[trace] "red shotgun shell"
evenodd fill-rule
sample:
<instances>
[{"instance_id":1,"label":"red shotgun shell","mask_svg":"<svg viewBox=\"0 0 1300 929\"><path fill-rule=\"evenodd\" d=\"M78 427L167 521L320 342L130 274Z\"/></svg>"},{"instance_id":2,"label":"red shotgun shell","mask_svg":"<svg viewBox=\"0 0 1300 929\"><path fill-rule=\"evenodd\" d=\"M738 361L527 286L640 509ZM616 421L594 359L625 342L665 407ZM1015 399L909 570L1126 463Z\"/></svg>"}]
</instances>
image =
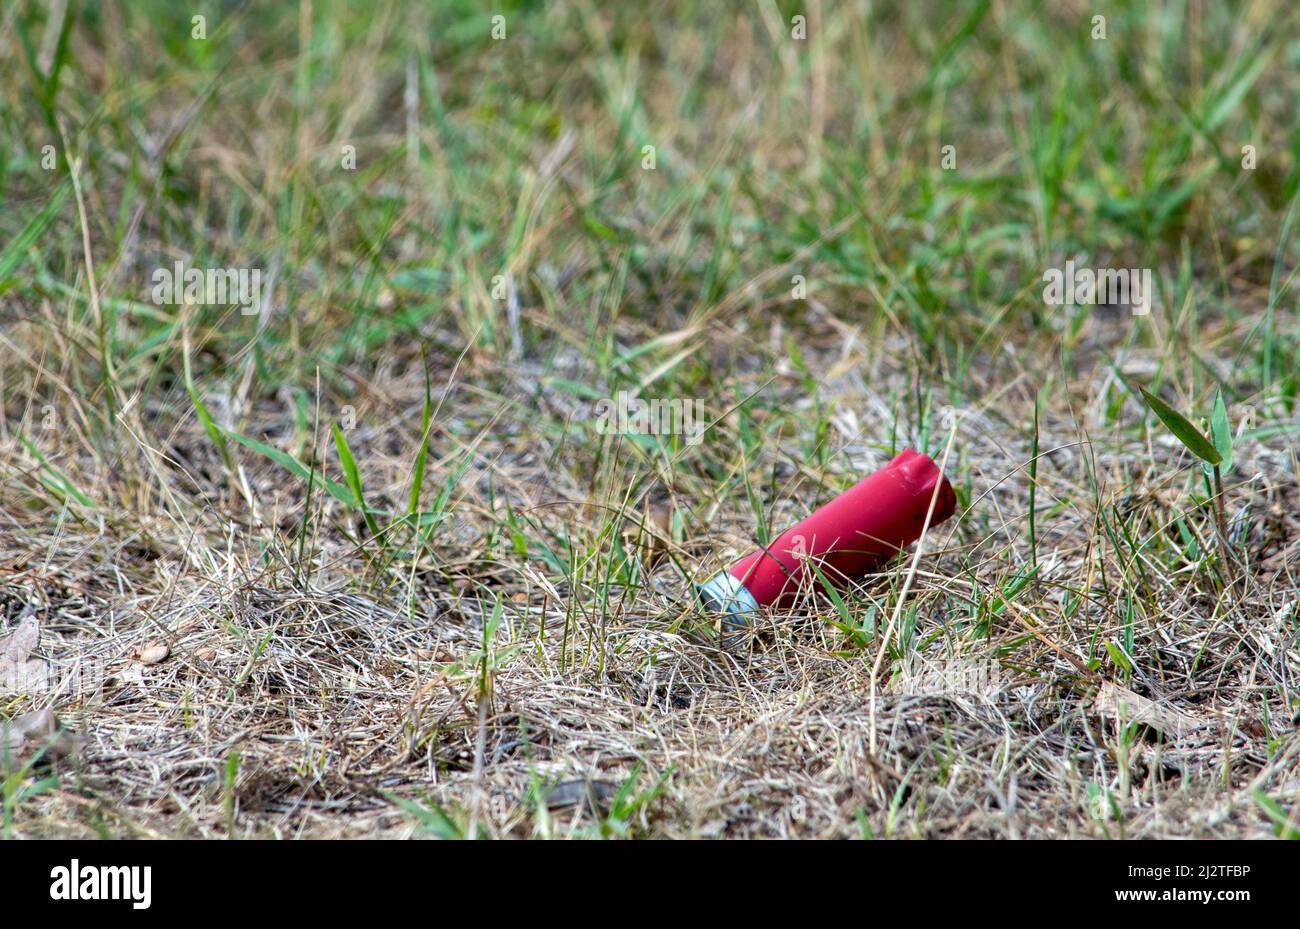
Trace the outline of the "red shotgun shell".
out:
<instances>
[{"instance_id":1,"label":"red shotgun shell","mask_svg":"<svg viewBox=\"0 0 1300 929\"><path fill-rule=\"evenodd\" d=\"M932 498L935 506L929 524L935 526L952 516L956 502L952 487L931 458L907 448L882 469L870 475L779 536L771 545L747 556L697 588L704 607L748 621L761 605L788 605L800 589L816 579L807 562L813 562L830 583L840 586L862 577L915 542L922 533Z\"/></svg>"}]
</instances>

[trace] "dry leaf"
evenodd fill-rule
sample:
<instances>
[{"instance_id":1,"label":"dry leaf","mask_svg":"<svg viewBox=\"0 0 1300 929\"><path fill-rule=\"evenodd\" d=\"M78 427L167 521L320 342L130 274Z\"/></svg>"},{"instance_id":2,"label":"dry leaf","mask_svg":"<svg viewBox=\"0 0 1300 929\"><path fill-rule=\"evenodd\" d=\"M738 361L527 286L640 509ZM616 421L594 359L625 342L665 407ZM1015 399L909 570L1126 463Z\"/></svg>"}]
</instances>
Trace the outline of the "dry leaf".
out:
<instances>
[{"instance_id":1,"label":"dry leaf","mask_svg":"<svg viewBox=\"0 0 1300 929\"><path fill-rule=\"evenodd\" d=\"M26 661L39 642L40 632L40 626L38 620L33 616L29 616L20 622L17 628L0 642L0 662L6 661L16 664Z\"/></svg>"},{"instance_id":2,"label":"dry leaf","mask_svg":"<svg viewBox=\"0 0 1300 929\"><path fill-rule=\"evenodd\" d=\"M1158 703L1110 682L1103 682L1094 703L1094 709L1101 715L1127 722L1136 722L1147 726L1169 739L1176 740L1183 738L1208 724L1170 706Z\"/></svg>"},{"instance_id":3,"label":"dry leaf","mask_svg":"<svg viewBox=\"0 0 1300 929\"><path fill-rule=\"evenodd\" d=\"M47 676L48 670L47 663L42 660L28 658L39 643L41 625L33 615L21 621L15 630L0 641L0 693L28 694L44 690L48 683Z\"/></svg>"},{"instance_id":4,"label":"dry leaf","mask_svg":"<svg viewBox=\"0 0 1300 929\"><path fill-rule=\"evenodd\" d=\"M35 659L16 664L0 658L0 693L13 694L30 694L44 691L48 685L48 667L46 662Z\"/></svg>"},{"instance_id":5,"label":"dry leaf","mask_svg":"<svg viewBox=\"0 0 1300 929\"><path fill-rule=\"evenodd\" d=\"M71 756L79 747L80 739L70 732L62 731L57 717L50 708L24 714L0 723L0 757L6 756L23 764L26 755L34 754L44 748L43 760L51 760Z\"/></svg>"},{"instance_id":6,"label":"dry leaf","mask_svg":"<svg viewBox=\"0 0 1300 929\"><path fill-rule=\"evenodd\" d=\"M109 677L107 682L117 687L122 687L133 684L143 686L145 682L143 667L139 662L130 662L119 671Z\"/></svg>"},{"instance_id":7,"label":"dry leaf","mask_svg":"<svg viewBox=\"0 0 1300 929\"><path fill-rule=\"evenodd\" d=\"M580 805L586 807L589 811L598 815L604 812L618 792L618 786L608 782L597 780L570 779L559 783L547 793L545 800L547 807L553 809Z\"/></svg>"},{"instance_id":8,"label":"dry leaf","mask_svg":"<svg viewBox=\"0 0 1300 929\"><path fill-rule=\"evenodd\" d=\"M138 651L136 656L138 661L143 664L150 665L159 663L166 659L170 653L169 647L165 643L155 642L147 645Z\"/></svg>"}]
</instances>

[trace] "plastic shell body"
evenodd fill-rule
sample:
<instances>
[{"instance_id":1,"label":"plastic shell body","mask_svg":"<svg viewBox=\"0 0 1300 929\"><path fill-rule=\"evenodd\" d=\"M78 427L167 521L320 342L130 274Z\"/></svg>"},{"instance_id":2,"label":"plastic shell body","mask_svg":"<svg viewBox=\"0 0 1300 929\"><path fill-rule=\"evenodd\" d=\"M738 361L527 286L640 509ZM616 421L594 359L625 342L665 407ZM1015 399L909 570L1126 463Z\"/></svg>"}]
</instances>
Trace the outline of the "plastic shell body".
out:
<instances>
[{"instance_id":1,"label":"plastic shell body","mask_svg":"<svg viewBox=\"0 0 1300 929\"><path fill-rule=\"evenodd\" d=\"M907 448L882 469L873 473L777 537L771 545L749 554L699 588L699 595L707 609L725 612L741 620L748 619L763 605L788 606L800 592L821 586L811 566L815 564L827 581L838 587L861 578L911 545L921 536L932 501L935 505L928 524L932 527L949 518L955 510L955 496L949 483L929 457Z\"/></svg>"}]
</instances>

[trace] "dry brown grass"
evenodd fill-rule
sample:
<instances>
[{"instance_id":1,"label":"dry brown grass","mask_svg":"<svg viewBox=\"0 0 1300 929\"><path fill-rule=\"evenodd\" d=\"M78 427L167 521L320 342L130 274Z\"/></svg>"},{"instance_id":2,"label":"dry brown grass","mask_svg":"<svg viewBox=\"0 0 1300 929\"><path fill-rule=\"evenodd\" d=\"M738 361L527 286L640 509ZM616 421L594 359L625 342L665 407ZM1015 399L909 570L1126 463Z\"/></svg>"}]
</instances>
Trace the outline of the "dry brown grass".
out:
<instances>
[{"instance_id":1,"label":"dry brown grass","mask_svg":"<svg viewBox=\"0 0 1300 929\"><path fill-rule=\"evenodd\" d=\"M1023 536L1028 450L986 410L961 418L955 444L976 496L969 512L935 532L910 594L918 629L934 641L889 664L876 715L878 751L870 752L869 679L873 649L854 653L825 621L833 605L768 618L761 631L722 648L686 609L686 585L670 559L655 569L653 589L611 594L603 611L594 584L558 588L534 562L487 557L473 530L489 530L481 482L464 482L455 504L467 525L432 558L389 573L408 582L383 593L362 579L376 576L331 527L349 522L333 501L324 506L313 578L296 581L295 521L274 518L302 510L302 495L276 467L252 457L244 467L267 523L223 530L213 498L231 504L231 492L177 480L190 520L98 520L5 509L2 593L8 618L33 605L44 629L40 654L64 670L99 660L108 674L102 690L43 697L86 742L60 789L23 806L23 833L312 836L409 834L413 820L389 801L395 795L436 803L490 835L564 834L593 828L594 816L579 803L542 814L535 799L563 781L594 779L605 795L639 769L634 793L651 792L629 827L647 835L827 836L860 834L922 836L1269 835L1251 792L1260 787L1293 792L1298 747L1284 702L1296 658L1294 563L1298 545L1292 461L1262 442L1239 449L1240 470L1257 476L1233 488L1230 511L1250 506L1260 517L1241 547L1250 564L1244 587L1216 592L1153 563L1141 636L1160 664L1137 668L1129 686L1205 721L1207 727L1171 744L1121 734L1090 705L1096 685L1116 671L1086 669L1098 641L1119 637L1123 621L1097 593L1096 573L1124 574L1123 555L1102 538L1085 486L1079 433L1044 429L1040 495L1074 501L1039 537L1043 583L996 618L986 639L945 631L965 601L1004 586ZM1157 438L1143 472L1133 473L1140 449L1091 452L1104 479L1097 500L1134 507L1138 523L1160 526L1187 505L1170 487L1178 450ZM558 508L573 538L607 538L613 520L601 509L572 506L584 455L573 451L563 467L494 466L517 513ZM744 549L750 527L727 500L714 517L673 544L685 563ZM397 464L413 457L412 438L375 431L352 442L373 461L367 490L396 500L405 492ZM484 620L499 599L504 609L488 685L476 668ZM45 453L69 469L84 454L73 436L48 436ZM171 433L172 448L199 459L207 443L192 422ZM1123 812L1118 823L1096 817L1089 784L1112 790ZM505 407L481 409L504 436L528 426ZM131 656L152 641L169 645L168 660L146 667ZM1089 605L1069 619L1062 608L1065 590L1093 590ZM485 462L509 458L510 441L486 437L478 449ZM420 402L396 381L385 392L393 412ZM471 390L453 387L448 403L462 417L476 403ZM860 388L835 398L840 410L873 408ZM869 466L885 459L848 437L848 457ZM894 571L865 590L886 603L899 582ZM801 494L794 490L773 521L793 517ZM841 362L846 374L869 366L858 352ZM87 493L104 494L113 476L102 472ZM233 788L226 778L234 754L239 765Z\"/></svg>"}]
</instances>

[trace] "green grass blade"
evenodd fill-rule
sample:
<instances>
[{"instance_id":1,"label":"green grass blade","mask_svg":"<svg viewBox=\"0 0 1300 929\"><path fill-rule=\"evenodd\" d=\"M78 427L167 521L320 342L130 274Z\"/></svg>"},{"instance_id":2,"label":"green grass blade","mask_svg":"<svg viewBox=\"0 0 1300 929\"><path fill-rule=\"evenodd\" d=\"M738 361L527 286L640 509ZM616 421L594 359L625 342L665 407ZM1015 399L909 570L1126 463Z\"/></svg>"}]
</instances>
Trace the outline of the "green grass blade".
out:
<instances>
[{"instance_id":1,"label":"green grass blade","mask_svg":"<svg viewBox=\"0 0 1300 929\"><path fill-rule=\"evenodd\" d=\"M1199 429L1183 416L1144 388L1139 388L1148 406L1152 409L1171 432L1195 455L1202 460L1212 465L1219 464L1221 460L1220 453L1210 441Z\"/></svg>"},{"instance_id":2,"label":"green grass blade","mask_svg":"<svg viewBox=\"0 0 1300 929\"><path fill-rule=\"evenodd\" d=\"M223 430L227 436L242 445L258 453L284 468L305 481L310 480L310 472L308 468L292 456L287 453L259 441L230 430ZM325 478L322 482L328 493L341 503L353 508L361 508L357 498L348 488Z\"/></svg>"},{"instance_id":3,"label":"green grass blade","mask_svg":"<svg viewBox=\"0 0 1300 929\"><path fill-rule=\"evenodd\" d=\"M73 484L69 478L56 468L36 446L25 436L20 434L18 438L27 449L40 463L42 467L48 474L49 478L41 480L42 484L65 499L70 497L83 506L94 509L95 505L93 501Z\"/></svg>"},{"instance_id":4,"label":"green grass blade","mask_svg":"<svg viewBox=\"0 0 1300 929\"><path fill-rule=\"evenodd\" d=\"M31 218L21 231L0 250L0 289L3 289L6 281L21 264L27 251L37 240L56 217L71 189L71 184L66 182L59 187L51 200L41 211Z\"/></svg>"},{"instance_id":5,"label":"green grass blade","mask_svg":"<svg viewBox=\"0 0 1300 929\"><path fill-rule=\"evenodd\" d=\"M1032 564L1036 570L1038 564L1037 551L1036 497L1038 462L1040 442L1040 408L1042 404L1042 396L1041 392L1035 397L1034 408L1033 431L1030 461L1028 492L1029 496L1028 519Z\"/></svg>"},{"instance_id":6,"label":"green grass blade","mask_svg":"<svg viewBox=\"0 0 1300 929\"><path fill-rule=\"evenodd\" d=\"M377 523L364 501L361 478L353 454L339 425L336 422L333 426L333 435L346 483L356 501L357 508L361 511L367 527L372 536L379 537L380 531Z\"/></svg>"},{"instance_id":7,"label":"green grass blade","mask_svg":"<svg viewBox=\"0 0 1300 929\"><path fill-rule=\"evenodd\" d=\"M1268 302L1266 307L1264 324L1262 385L1266 391L1272 388L1275 344L1275 321L1276 307L1280 296L1279 281L1297 209L1300 204L1300 194L1297 194L1293 199L1282 228L1270 280Z\"/></svg>"},{"instance_id":8,"label":"green grass blade","mask_svg":"<svg viewBox=\"0 0 1300 929\"><path fill-rule=\"evenodd\" d=\"M425 374L425 396L423 409L420 446L414 465L407 512L408 517L412 517L418 512L423 482L426 470L429 447L429 438L432 422L432 397L428 369L426 363Z\"/></svg>"},{"instance_id":9,"label":"green grass blade","mask_svg":"<svg viewBox=\"0 0 1300 929\"><path fill-rule=\"evenodd\" d=\"M1253 797L1274 825L1275 834L1279 838L1293 840L1300 840L1300 828L1297 828L1297 819L1288 815L1280 804L1261 790L1256 790Z\"/></svg>"},{"instance_id":10,"label":"green grass blade","mask_svg":"<svg viewBox=\"0 0 1300 929\"><path fill-rule=\"evenodd\" d=\"M416 819L423 831L439 839L454 840L466 838L461 830L444 810L435 803L426 808L415 802L388 792L382 792L385 797L396 806Z\"/></svg>"},{"instance_id":11,"label":"green grass blade","mask_svg":"<svg viewBox=\"0 0 1300 929\"><path fill-rule=\"evenodd\" d=\"M1222 395L1222 390L1217 390L1211 421L1211 434L1213 443L1221 458L1221 471L1226 472L1232 467L1232 454L1233 438L1225 404Z\"/></svg>"}]
</instances>

